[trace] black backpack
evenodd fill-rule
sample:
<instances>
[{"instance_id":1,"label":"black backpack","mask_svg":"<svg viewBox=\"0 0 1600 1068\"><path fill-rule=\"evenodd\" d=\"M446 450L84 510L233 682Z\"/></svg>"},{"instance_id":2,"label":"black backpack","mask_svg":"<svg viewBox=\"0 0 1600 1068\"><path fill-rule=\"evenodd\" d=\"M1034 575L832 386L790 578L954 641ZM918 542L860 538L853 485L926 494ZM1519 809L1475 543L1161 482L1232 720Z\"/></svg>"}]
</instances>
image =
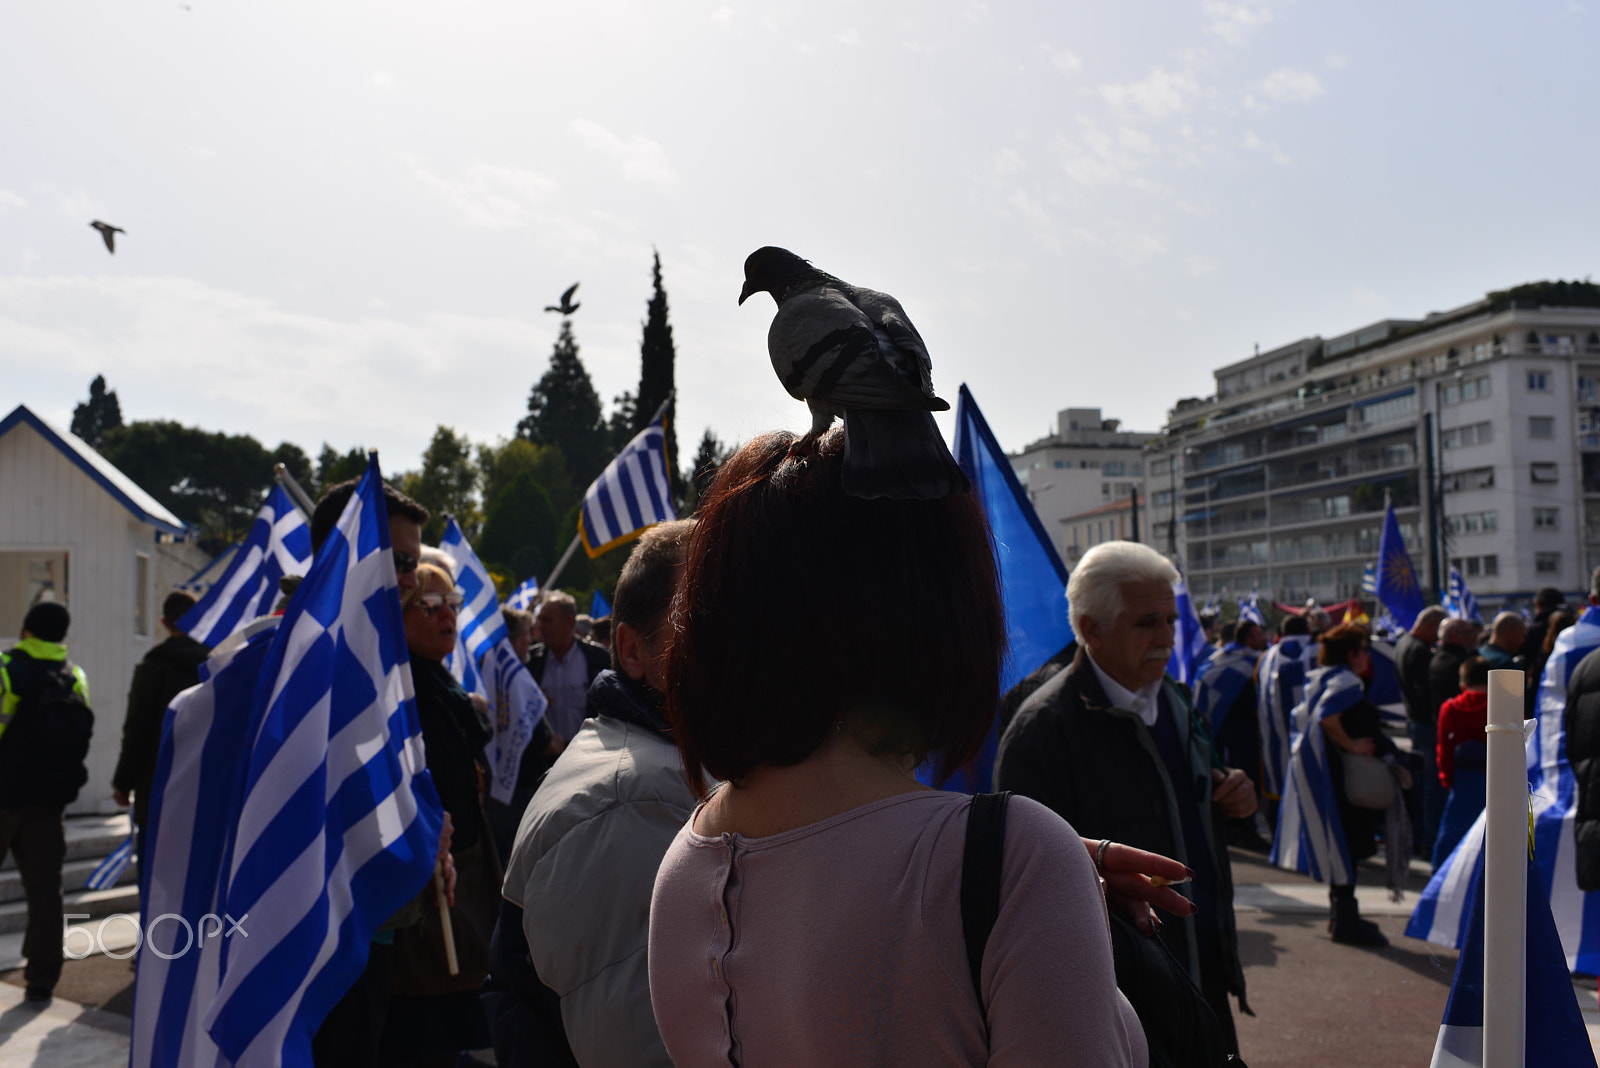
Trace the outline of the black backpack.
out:
<instances>
[{"instance_id":1,"label":"black backpack","mask_svg":"<svg viewBox=\"0 0 1600 1068\"><path fill-rule=\"evenodd\" d=\"M1151 1068L1245 1068L1242 1060L1225 1051L1222 1028L1190 975L1158 938L1146 938L1126 920L1112 912L1110 922L1117 984L1138 1015L1147 1039ZM961 888L961 913L970 973L982 1003L981 968L984 949L998 917L1006 808L1011 795L1007 792L974 795L965 842Z\"/></svg>"},{"instance_id":2,"label":"black backpack","mask_svg":"<svg viewBox=\"0 0 1600 1068\"><path fill-rule=\"evenodd\" d=\"M0 735L0 807L65 806L75 800L89 776L85 763L93 730L93 713L76 689L77 677L70 662L40 661L14 649L7 658L8 689L18 697L17 707L4 733Z\"/></svg>"}]
</instances>

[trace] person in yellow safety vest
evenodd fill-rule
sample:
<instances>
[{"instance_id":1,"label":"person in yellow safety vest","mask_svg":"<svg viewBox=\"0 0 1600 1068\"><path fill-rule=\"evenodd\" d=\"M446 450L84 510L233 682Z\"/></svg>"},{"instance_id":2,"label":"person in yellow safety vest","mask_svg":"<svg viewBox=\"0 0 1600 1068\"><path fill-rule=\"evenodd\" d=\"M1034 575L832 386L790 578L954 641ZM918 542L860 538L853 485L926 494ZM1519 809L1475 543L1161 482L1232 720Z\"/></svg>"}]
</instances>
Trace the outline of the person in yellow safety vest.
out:
<instances>
[{"instance_id":1,"label":"person in yellow safety vest","mask_svg":"<svg viewBox=\"0 0 1600 1068\"><path fill-rule=\"evenodd\" d=\"M71 619L67 609L56 602L33 605L24 618L21 642L0 656L0 861L14 854L27 902L28 920L22 950L27 961L24 976L27 1001L48 1002L61 973L63 917L62 866L65 855L64 807L73 800L88 775L83 765L92 728L88 684L82 669L67 662L65 639Z\"/></svg>"}]
</instances>

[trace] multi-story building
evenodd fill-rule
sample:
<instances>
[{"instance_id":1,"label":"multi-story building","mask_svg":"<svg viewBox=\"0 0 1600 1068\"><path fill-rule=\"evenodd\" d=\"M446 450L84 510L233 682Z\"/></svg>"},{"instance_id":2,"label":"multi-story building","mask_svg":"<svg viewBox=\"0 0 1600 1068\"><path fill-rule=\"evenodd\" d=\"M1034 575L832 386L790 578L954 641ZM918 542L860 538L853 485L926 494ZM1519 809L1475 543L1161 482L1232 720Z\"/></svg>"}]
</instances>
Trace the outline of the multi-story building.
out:
<instances>
[{"instance_id":1,"label":"multi-story building","mask_svg":"<svg viewBox=\"0 0 1600 1068\"><path fill-rule=\"evenodd\" d=\"M1106 541L1136 539L1149 543L1148 528L1136 531L1135 526L1138 515L1145 512L1145 505L1141 497L1139 512L1135 512L1133 495L1126 496L1080 514L1064 517L1059 522L1064 547L1060 555L1069 572L1088 549Z\"/></svg>"},{"instance_id":2,"label":"multi-story building","mask_svg":"<svg viewBox=\"0 0 1600 1068\"><path fill-rule=\"evenodd\" d=\"M1153 433L1120 430L1120 420L1104 418L1100 408L1070 408L1058 412L1056 433L1033 442L1008 458L1064 562L1070 553L1065 520L1096 508L1131 496L1136 489L1140 491L1140 512L1144 512L1144 445L1157 436Z\"/></svg>"},{"instance_id":3,"label":"multi-story building","mask_svg":"<svg viewBox=\"0 0 1600 1068\"><path fill-rule=\"evenodd\" d=\"M1386 498L1392 501L1415 568L1425 587L1455 563L1485 609L1528 598L1541 586L1556 586L1572 594L1587 590L1590 571L1600 563L1600 286L1588 283L1534 283L1418 320L1385 320L1332 339L1307 338L1216 370L1214 397L1179 401L1147 455L1152 544L1177 556L1197 597L1258 589L1283 602L1358 597L1364 566L1376 558Z\"/></svg>"}]
</instances>

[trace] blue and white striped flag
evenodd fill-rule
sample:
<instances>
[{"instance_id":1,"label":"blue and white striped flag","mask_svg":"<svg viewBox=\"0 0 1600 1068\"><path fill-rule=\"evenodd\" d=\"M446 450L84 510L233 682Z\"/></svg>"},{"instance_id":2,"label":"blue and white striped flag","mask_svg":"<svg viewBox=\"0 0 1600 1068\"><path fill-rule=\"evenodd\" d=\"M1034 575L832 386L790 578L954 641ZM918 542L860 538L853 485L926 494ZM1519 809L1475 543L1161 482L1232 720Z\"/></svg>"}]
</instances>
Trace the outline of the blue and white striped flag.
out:
<instances>
[{"instance_id":1,"label":"blue and white striped flag","mask_svg":"<svg viewBox=\"0 0 1600 1068\"><path fill-rule=\"evenodd\" d=\"M1231 643L1209 658L1198 672L1194 688L1194 705L1208 724L1214 737L1221 731L1224 721L1242 695L1248 690L1252 690L1258 655L1254 650L1237 643Z\"/></svg>"},{"instance_id":2,"label":"blue and white striped flag","mask_svg":"<svg viewBox=\"0 0 1600 1068\"><path fill-rule=\"evenodd\" d=\"M521 756L546 710L549 701L514 651L500 611L492 579L452 517L440 546L456 563L456 580L465 600L457 615L458 647L455 659L462 661L464 689L485 695L496 734L484 750L492 772L491 793L499 801L510 803L520 769Z\"/></svg>"},{"instance_id":3,"label":"blue and white striped flag","mask_svg":"<svg viewBox=\"0 0 1600 1068\"><path fill-rule=\"evenodd\" d=\"M269 614L279 594L279 580L286 574L302 574L311 559L310 531L305 519L281 485L274 485L243 542L238 547L227 571L177 624L178 628L200 643L213 648L254 619Z\"/></svg>"},{"instance_id":4,"label":"blue and white striped flag","mask_svg":"<svg viewBox=\"0 0 1600 1068\"><path fill-rule=\"evenodd\" d=\"M1292 711L1303 699L1307 670L1302 658L1308 639L1300 634L1284 638L1263 653L1257 668L1258 689L1257 694L1258 723L1262 747L1262 788L1269 798L1276 800L1282 798L1284 778L1292 743Z\"/></svg>"},{"instance_id":5,"label":"blue and white striped flag","mask_svg":"<svg viewBox=\"0 0 1600 1068\"><path fill-rule=\"evenodd\" d=\"M1250 621L1260 626L1265 627L1266 623L1264 615L1261 609L1257 590L1253 586L1248 600L1241 596L1238 600L1239 610L1238 618L1239 622Z\"/></svg>"},{"instance_id":6,"label":"blue and white striped flag","mask_svg":"<svg viewBox=\"0 0 1600 1068\"><path fill-rule=\"evenodd\" d=\"M168 715L156 777L165 784L149 869L174 882L178 916L193 917L194 933L206 930L205 912L239 925L243 935L222 933L215 952L182 953L182 928L153 932L139 974L133 1064L311 1065L311 1035L365 966L372 936L383 922L424 888L432 875L443 816L423 755L379 471L375 457L282 619L208 661L207 682L180 695Z\"/></svg>"},{"instance_id":7,"label":"blue and white striped flag","mask_svg":"<svg viewBox=\"0 0 1600 1068\"><path fill-rule=\"evenodd\" d=\"M1200 668L1212 651L1204 632L1180 568L1179 578L1175 586L1177 622L1174 647L1168 663L1168 673L1183 684L1193 686L1198 677Z\"/></svg>"},{"instance_id":8,"label":"blue and white striped flag","mask_svg":"<svg viewBox=\"0 0 1600 1068\"><path fill-rule=\"evenodd\" d=\"M529 610L539 596L540 589L538 579L530 577L522 582L508 597L506 603L508 607L525 611Z\"/></svg>"},{"instance_id":9,"label":"blue and white striped flag","mask_svg":"<svg viewBox=\"0 0 1600 1068\"><path fill-rule=\"evenodd\" d=\"M579 530L585 550L591 558L637 536L653 524L676 519L671 497L668 456L665 451L664 414L658 416L625 447L587 490L582 503Z\"/></svg>"},{"instance_id":10,"label":"blue and white striped flag","mask_svg":"<svg viewBox=\"0 0 1600 1068\"><path fill-rule=\"evenodd\" d=\"M1293 711L1294 738L1269 862L1281 868L1298 871L1333 886L1354 883L1354 869L1345 840L1329 766L1330 756L1321 720L1350 709L1364 697L1362 680L1343 665L1319 668L1308 677L1304 700Z\"/></svg>"},{"instance_id":11,"label":"blue and white striped flag","mask_svg":"<svg viewBox=\"0 0 1600 1068\"><path fill-rule=\"evenodd\" d=\"M1373 597L1377 596L1377 566L1375 562L1368 562L1364 568L1361 589L1364 594Z\"/></svg>"},{"instance_id":12,"label":"blue and white striped flag","mask_svg":"<svg viewBox=\"0 0 1600 1068\"><path fill-rule=\"evenodd\" d=\"M136 834L130 834L128 838L100 863L85 882L85 888L90 891L107 889L115 886L134 857L136 841Z\"/></svg>"},{"instance_id":13,"label":"blue and white striped flag","mask_svg":"<svg viewBox=\"0 0 1600 1068\"><path fill-rule=\"evenodd\" d=\"M1458 568L1452 564L1449 573L1447 593L1443 605L1451 618L1463 619L1477 623L1484 622L1475 597L1467 587Z\"/></svg>"}]
</instances>

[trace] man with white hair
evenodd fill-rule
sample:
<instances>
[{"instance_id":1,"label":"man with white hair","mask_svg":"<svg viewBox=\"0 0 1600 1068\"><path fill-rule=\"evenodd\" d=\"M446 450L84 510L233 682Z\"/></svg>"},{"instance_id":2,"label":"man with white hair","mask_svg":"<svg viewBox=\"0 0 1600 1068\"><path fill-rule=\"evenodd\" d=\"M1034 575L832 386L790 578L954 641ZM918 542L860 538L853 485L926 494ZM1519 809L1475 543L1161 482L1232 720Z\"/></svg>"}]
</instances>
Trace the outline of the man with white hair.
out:
<instances>
[{"instance_id":1,"label":"man with white hair","mask_svg":"<svg viewBox=\"0 0 1600 1068\"><path fill-rule=\"evenodd\" d=\"M1072 572L1068 587L1069 613L1080 644L1074 662L1024 701L1000 742L995 770L995 788L1024 794L1052 808L1085 837L1111 839L1181 860L1194 872L1194 881L1184 889L1198 907L1193 915L1164 923L1159 936L1189 971L1222 1025L1230 1053L1238 1051L1228 994L1234 994L1248 1013L1233 912L1231 872L1222 821L1253 815L1257 805L1254 787L1243 771L1222 767L1206 724L1195 712L1188 693L1165 673L1175 638L1177 572L1161 554L1136 542L1106 542L1088 551Z\"/></svg>"}]
</instances>

